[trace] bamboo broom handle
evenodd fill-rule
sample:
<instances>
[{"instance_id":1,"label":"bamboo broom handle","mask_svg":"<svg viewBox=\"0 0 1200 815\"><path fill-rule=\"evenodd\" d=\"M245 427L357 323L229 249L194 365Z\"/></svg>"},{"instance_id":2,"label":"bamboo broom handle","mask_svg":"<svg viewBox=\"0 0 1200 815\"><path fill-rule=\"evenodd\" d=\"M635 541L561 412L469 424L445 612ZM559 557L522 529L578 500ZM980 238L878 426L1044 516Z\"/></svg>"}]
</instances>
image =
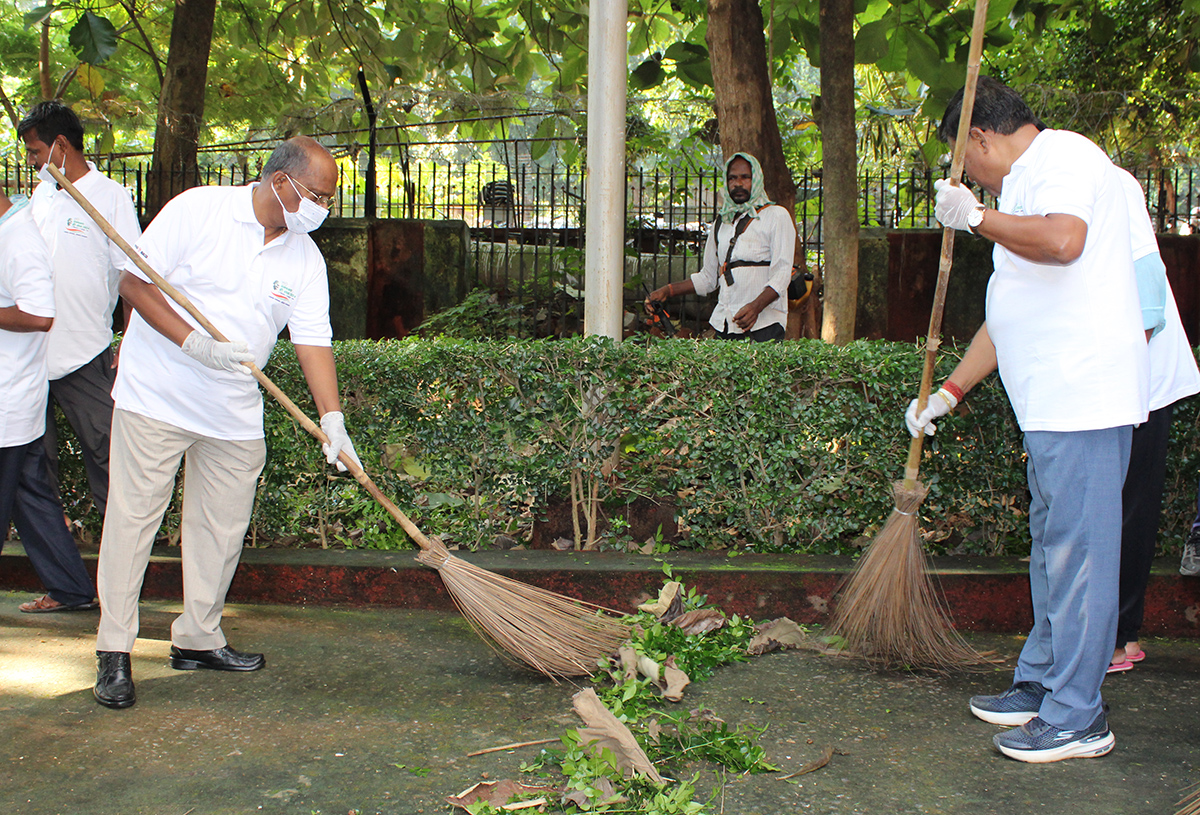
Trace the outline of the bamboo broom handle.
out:
<instances>
[{"instance_id":1,"label":"bamboo broom handle","mask_svg":"<svg viewBox=\"0 0 1200 815\"><path fill-rule=\"evenodd\" d=\"M48 163L47 168L61 188L65 189L103 231L153 282L163 293L181 306L216 340L223 342L229 341L194 305L185 295L170 284L148 264L77 189L53 163ZM435 545L391 500L386 497L362 468L343 452L338 458L353 476L379 504L385 508L411 538L425 551L433 550ZM302 427L322 444L328 443L328 438L318 425L314 422L253 362L244 363L261 386L271 394Z\"/></svg>"},{"instance_id":2,"label":"bamboo broom handle","mask_svg":"<svg viewBox=\"0 0 1200 815\"><path fill-rule=\"evenodd\" d=\"M957 185L963 172L966 144L969 136L982 51L982 41L987 18L988 0L976 0L969 51L966 79L950 175L951 184ZM918 414L925 409L931 391L934 365L940 344L941 327L949 275L952 264L955 229L944 228L937 281L927 337L924 363L918 396ZM921 432L911 443L905 468L904 487L912 490L918 477L924 437Z\"/></svg>"}]
</instances>

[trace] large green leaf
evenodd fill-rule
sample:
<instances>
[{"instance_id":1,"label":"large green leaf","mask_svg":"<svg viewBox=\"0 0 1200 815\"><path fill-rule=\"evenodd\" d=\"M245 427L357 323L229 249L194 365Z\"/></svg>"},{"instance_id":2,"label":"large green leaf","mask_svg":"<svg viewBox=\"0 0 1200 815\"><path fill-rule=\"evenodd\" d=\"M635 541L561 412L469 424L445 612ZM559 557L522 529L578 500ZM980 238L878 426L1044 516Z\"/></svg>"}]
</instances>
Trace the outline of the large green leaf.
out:
<instances>
[{"instance_id":1,"label":"large green leaf","mask_svg":"<svg viewBox=\"0 0 1200 815\"><path fill-rule=\"evenodd\" d=\"M659 85L665 80L667 75L662 65L661 55L656 55L644 61L630 73L628 82L630 90L644 90Z\"/></svg>"},{"instance_id":2,"label":"large green leaf","mask_svg":"<svg viewBox=\"0 0 1200 815\"><path fill-rule=\"evenodd\" d=\"M862 26L855 37L855 63L860 64L874 64L884 58L888 52L888 43L887 36L893 25L890 20L882 19Z\"/></svg>"},{"instance_id":3,"label":"large green leaf","mask_svg":"<svg viewBox=\"0 0 1200 815\"><path fill-rule=\"evenodd\" d=\"M69 43L81 61L90 65L100 65L110 58L117 50L117 33L111 22L90 11L85 11L69 32Z\"/></svg>"},{"instance_id":4,"label":"large green leaf","mask_svg":"<svg viewBox=\"0 0 1200 815\"><path fill-rule=\"evenodd\" d=\"M27 12L23 16L25 29L27 30L46 21L56 9L55 3L51 2L42 6L36 7Z\"/></svg>"}]
</instances>

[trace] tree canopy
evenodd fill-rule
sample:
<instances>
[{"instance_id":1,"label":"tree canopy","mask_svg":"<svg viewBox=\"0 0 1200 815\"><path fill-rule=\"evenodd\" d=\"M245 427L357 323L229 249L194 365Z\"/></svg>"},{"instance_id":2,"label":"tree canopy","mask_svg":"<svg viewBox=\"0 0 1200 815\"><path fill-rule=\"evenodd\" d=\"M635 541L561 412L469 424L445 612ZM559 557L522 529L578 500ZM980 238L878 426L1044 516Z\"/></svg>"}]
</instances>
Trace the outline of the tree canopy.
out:
<instances>
[{"instance_id":1,"label":"tree canopy","mask_svg":"<svg viewBox=\"0 0 1200 815\"><path fill-rule=\"evenodd\" d=\"M464 140L530 136L576 140L582 132L587 52L586 0L457 0L435 4L398 0L236 0L217 7L205 95L205 143L217 144L305 130L350 135L366 123L355 77L363 68L381 125L399 136L423 126L425 135ZM1200 0L991 0L983 69L1026 89L1038 111L1055 125L1074 127L1135 160L1188 161L1194 150ZM45 95L60 95L89 120L98 152L149 150L166 61L174 2L160 0L0 0L0 86L9 119ZM932 162L943 152L929 126L963 78L972 7L938 0L854 0L860 160ZM648 103L630 106L633 151L679 152L680 137L712 141L712 76L706 47L705 0L629 0L630 92ZM819 162L820 101L813 69L821 67L817 0L763 0L773 86L790 163ZM568 140L562 153L570 160L578 153Z\"/></svg>"}]
</instances>

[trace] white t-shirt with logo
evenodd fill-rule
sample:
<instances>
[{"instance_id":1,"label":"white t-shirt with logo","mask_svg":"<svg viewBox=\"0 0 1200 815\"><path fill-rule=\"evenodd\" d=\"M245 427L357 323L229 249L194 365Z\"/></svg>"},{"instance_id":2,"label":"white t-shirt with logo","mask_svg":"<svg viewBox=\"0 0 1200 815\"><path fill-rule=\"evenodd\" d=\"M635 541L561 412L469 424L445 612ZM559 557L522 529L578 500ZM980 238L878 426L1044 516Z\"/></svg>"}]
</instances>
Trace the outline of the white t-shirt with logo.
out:
<instances>
[{"instance_id":1,"label":"white t-shirt with logo","mask_svg":"<svg viewBox=\"0 0 1200 815\"><path fill-rule=\"evenodd\" d=\"M1148 413L1148 358L1133 268L1128 205L1115 166L1096 145L1084 137L1068 131L1044 130L1036 137L1003 180L998 210L1020 216L1068 214L1087 223L1087 237L1081 257L1069 264L1040 263L1027 260L997 244L993 252L994 270L987 289L986 323L997 353L999 372L1022 431L1081 431L1140 424Z\"/></svg>"},{"instance_id":2,"label":"white t-shirt with logo","mask_svg":"<svg viewBox=\"0 0 1200 815\"><path fill-rule=\"evenodd\" d=\"M1164 327L1149 340L1150 389L1149 410L1157 410L1200 391L1200 374L1180 318L1176 302L1168 280L1164 281L1166 295L1163 307ZM1128 202L1132 247L1132 257L1135 262L1149 255L1160 253L1141 186L1128 172L1119 169L1119 177Z\"/></svg>"},{"instance_id":3,"label":"white t-shirt with logo","mask_svg":"<svg viewBox=\"0 0 1200 815\"><path fill-rule=\"evenodd\" d=\"M31 196L32 215L52 255L57 317L49 335L48 363L50 379L59 379L89 362L111 344L113 315L118 297L119 268L125 256L66 190L59 189L53 181L42 181ZM73 183L76 188L118 232L130 244L142 234L130 194L123 186L104 175L88 162L89 171Z\"/></svg>"},{"instance_id":4,"label":"white t-shirt with logo","mask_svg":"<svg viewBox=\"0 0 1200 815\"><path fill-rule=\"evenodd\" d=\"M46 352L48 338L46 332L18 332L0 329L0 448L14 447L35 441L44 434L48 386ZM55 317L55 310L50 255L27 206L13 207L0 224L0 307L17 306L22 312L39 317Z\"/></svg>"},{"instance_id":5,"label":"white t-shirt with logo","mask_svg":"<svg viewBox=\"0 0 1200 815\"><path fill-rule=\"evenodd\" d=\"M286 326L295 345L330 346L332 335L328 313L329 299L325 262L310 236L287 232L264 246L264 227L256 220L252 205L252 185L241 187L201 187L187 190L170 201L148 227L136 247L154 269L183 294L228 339L246 341L259 367L265 366L280 332ZM244 440L263 438L262 399L256 382L251 378L206 367L188 356L135 313L124 337L114 393L115 406L213 439ZM170 299L166 300L189 324L200 326ZM131 261L125 260L123 268L146 280Z\"/></svg>"}]
</instances>

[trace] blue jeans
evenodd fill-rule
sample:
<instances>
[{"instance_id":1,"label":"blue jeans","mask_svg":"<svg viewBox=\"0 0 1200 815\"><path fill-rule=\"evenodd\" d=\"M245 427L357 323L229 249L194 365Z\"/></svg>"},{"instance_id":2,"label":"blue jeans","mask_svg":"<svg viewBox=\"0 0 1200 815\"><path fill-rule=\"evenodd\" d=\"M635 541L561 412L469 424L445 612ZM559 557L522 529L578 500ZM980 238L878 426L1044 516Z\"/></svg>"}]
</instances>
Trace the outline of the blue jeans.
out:
<instances>
[{"instance_id":1,"label":"blue jeans","mask_svg":"<svg viewBox=\"0 0 1200 815\"><path fill-rule=\"evenodd\" d=\"M1122 514L1122 489L1129 462L1132 426L1071 432L1036 431L1025 433L1030 494L1030 525L1033 541L1030 570L1034 623L1018 662L1014 680L1039 682L1051 691L1044 697L1038 716L1057 728L1075 730L1087 727L1102 710L1100 687L1112 654L1117 621Z\"/></svg>"}]
</instances>

